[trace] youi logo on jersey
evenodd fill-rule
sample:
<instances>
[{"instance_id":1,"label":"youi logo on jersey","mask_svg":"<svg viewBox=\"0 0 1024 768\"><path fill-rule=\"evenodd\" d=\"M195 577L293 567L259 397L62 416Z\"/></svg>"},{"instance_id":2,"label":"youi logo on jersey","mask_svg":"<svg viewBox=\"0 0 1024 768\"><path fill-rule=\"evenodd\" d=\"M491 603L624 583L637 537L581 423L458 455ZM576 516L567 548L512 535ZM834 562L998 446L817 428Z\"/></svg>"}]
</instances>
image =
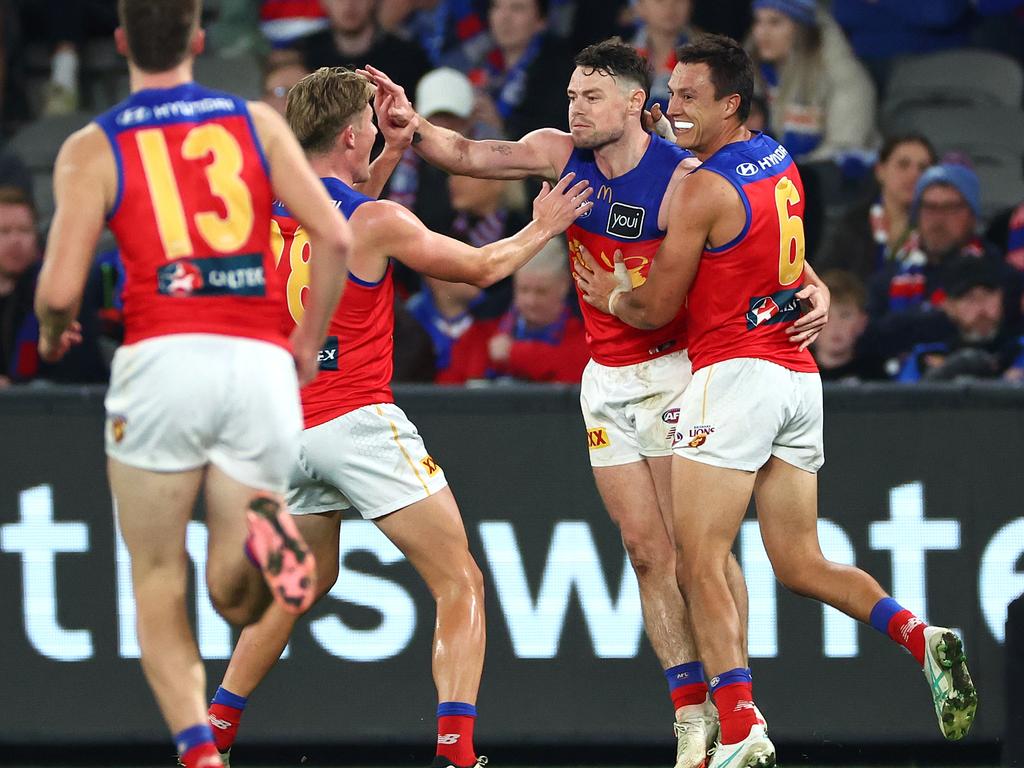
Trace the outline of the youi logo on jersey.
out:
<instances>
[{"instance_id":1,"label":"youi logo on jersey","mask_svg":"<svg viewBox=\"0 0 1024 768\"><path fill-rule=\"evenodd\" d=\"M157 289L160 294L177 298L187 298L195 296L264 296L266 292L266 281L261 254L243 254L234 256L196 259L179 259L160 266L157 271Z\"/></svg>"}]
</instances>

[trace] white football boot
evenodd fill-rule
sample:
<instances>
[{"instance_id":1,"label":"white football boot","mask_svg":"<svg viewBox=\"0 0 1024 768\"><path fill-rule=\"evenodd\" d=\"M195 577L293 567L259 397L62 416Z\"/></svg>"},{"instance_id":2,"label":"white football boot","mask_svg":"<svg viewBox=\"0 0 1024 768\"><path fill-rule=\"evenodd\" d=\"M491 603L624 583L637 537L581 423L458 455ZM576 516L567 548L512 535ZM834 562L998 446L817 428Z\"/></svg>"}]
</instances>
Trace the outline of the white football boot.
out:
<instances>
[{"instance_id":1,"label":"white football boot","mask_svg":"<svg viewBox=\"0 0 1024 768\"><path fill-rule=\"evenodd\" d=\"M944 737L949 740L960 740L967 734L973 723L978 703L977 693L966 665L966 659L961 638L951 630L943 627L930 626L924 629L925 655L923 671L929 686L939 726Z\"/></svg>"},{"instance_id":2,"label":"white football boot","mask_svg":"<svg viewBox=\"0 0 1024 768\"><path fill-rule=\"evenodd\" d=\"M751 728L746 738L740 742L727 745L717 744L713 747L711 761L708 768L773 768L777 765L775 748L760 724L754 724Z\"/></svg>"}]
</instances>

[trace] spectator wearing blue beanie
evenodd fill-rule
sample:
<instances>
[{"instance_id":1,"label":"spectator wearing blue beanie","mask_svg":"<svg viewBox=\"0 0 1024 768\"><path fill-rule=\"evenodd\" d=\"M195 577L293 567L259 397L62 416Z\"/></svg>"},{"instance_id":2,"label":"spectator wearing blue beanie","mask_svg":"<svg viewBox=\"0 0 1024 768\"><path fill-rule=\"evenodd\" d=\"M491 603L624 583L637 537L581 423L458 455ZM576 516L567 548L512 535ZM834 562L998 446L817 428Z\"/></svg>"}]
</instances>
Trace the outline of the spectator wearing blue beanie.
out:
<instances>
[{"instance_id":1,"label":"spectator wearing blue beanie","mask_svg":"<svg viewBox=\"0 0 1024 768\"><path fill-rule=\"evenodd\" d=\"M855 58L835 20L813 0L752 0L754 21L747 45L755 64L755 92L767 100L769 107L769 131L798 161L841 160L841 154L869 149L875 142L875 93L868 74Z\"/></svg>"},{"instance_id":2,"label":"spectator wearing blue beanie","mask_svg":"<svg viewBox=\"0 0 1024 768\"><path fill-rule=\"evenodd\" d=\"M998 273L1005 290L1007 318L1015 323L1020 313L1020 276L1006 264L999 249L979 236L978 229L981 210L981 190L977 174L967 166L948 162L933 166L924 172L916 185L912 213L915 229L892 263L872 282L869 313L876 318L893 313L942 307L950 288L950 265L964 257L983 259Z\"/></svg>"}]
</instances>

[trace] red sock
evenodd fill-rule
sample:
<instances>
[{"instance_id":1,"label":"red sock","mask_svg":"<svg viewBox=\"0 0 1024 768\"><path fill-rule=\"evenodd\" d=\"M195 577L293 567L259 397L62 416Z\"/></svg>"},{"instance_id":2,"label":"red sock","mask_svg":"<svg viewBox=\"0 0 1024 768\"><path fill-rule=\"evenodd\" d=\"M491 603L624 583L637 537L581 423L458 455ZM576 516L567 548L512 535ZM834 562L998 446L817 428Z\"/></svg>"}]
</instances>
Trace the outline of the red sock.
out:
<instances>
[{"instance_id":1,"label":"red sock","mask_svg":"<svg viewBox=\"0 0 1024 768\"><path fill-rule=\"evenodd\" d=\"M474 766L477 759L473 744L473 733L475 721L475 716L467 715L440 715L438 719L437 756L441 756L456 766Z\"/></svg>"},{"instance_id":2,"label":"red sock","mask_svg":"<svg viewBox=\"0 0 1024 768\"><path fill-rule=\"evenodd\" d=\"M183 753L180 757L180 761L185 768L222 768L223 764L216 746L211 742L205 742L195 746Z\"/></svg>"},{"instance_id":3,"label":"red sock","mask_svg":"<svg viewBox=\"0 0 1024 768\"><path fill-rule=\"evenodd\" d=\"M208 717L217 751L224 752L231 748L236 738L243 710L220 703L211 703L208 712Z\"/></svg>"},{"instance_id":4,"label":"red sock","mask_svg":"<svg viewBox=\"0 0 1024 768\"><path fill-rule=\"evenodd\" d=\"M708 689L706 682L701 682L680 686L670 691L670 695L675 709L677 710L682 707L687 706L703 704L707 697Z\"/></svg>"},{"instance_id":5,"label":"red sock","mask_svg":"<svg viewBox=\"0 0 1024 768\"><path fill-rule=\"evenodd\" d=\"M888 624L887 632L891 639L902 646L911 653L923 668L924 662L925 647L924 632L928 625L905 608L893 615Z\"/></svg>"},{"instance_id":6,"label":"red sock","mask_svg":"<svg viewBox=\"0 0 1024 768\"><path fill-rule=\"evenodd\" d=\"M721 729L721 743L726 744L735 744L745 739L748 735L752 726L756 725L757 721L753 704L752 682L738 682L722 686L716 689L713 695L714 701L718 710Z\"/></svg>"}]
</instances>

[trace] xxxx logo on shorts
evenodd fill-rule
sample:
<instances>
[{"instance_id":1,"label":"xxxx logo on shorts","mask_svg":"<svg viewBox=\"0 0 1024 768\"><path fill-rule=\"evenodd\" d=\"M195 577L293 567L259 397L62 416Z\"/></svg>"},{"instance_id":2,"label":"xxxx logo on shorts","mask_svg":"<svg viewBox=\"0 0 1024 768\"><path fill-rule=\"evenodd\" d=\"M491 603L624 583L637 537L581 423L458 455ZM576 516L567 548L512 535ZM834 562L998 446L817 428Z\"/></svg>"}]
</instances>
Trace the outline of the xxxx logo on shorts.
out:
<instances>
[{"instance_id":1,"label":"xxxx logo on shorts","mask_svg":"<svg viewBox=\"0 0 1024 768\"><path fill-rule=\"evenodd\" d=\"M420 461L421 465L427 470L428 476L432 477L440 471L440 467L433 458L428 455Z\"/></svg>"},{"instance_id":2,"label":"xxxx logo on shorts","mask_svg":"<svg viewBox=\"0 0 1024 768\"><path fill-rule=\"evenodd\" d=\"M588 429L588 446L591 451L600 449L610 445L610 439L606 429L602 427Z\"/></svg>"}]
</instances>

